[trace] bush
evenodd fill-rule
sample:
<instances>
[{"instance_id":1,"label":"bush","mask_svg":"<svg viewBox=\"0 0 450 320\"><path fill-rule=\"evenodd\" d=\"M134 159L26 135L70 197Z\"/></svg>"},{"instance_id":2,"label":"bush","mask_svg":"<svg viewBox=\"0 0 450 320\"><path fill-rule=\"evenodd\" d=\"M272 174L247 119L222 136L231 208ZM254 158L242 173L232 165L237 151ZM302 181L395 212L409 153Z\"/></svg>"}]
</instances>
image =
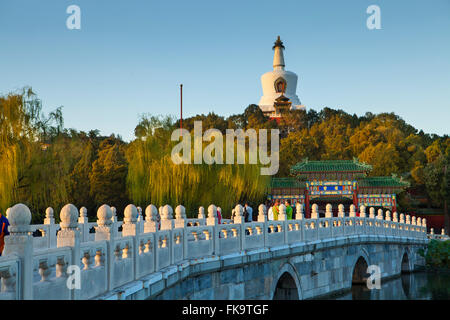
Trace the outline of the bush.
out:
<instances>
[{"instance_id":1,"label":"bush","mask_svg":"<svg viewBox=\"0 0 450 320\"><path fill-rule=\"evenodd\" d=\"M425 258L426 263L427 267L440 268L450 268L450 258L449 260L450 252L450 240L442 241L432 239L429 243L426 249L427 250L421 249L418 252L419 255Z\"/></svg>"}]
</instances>

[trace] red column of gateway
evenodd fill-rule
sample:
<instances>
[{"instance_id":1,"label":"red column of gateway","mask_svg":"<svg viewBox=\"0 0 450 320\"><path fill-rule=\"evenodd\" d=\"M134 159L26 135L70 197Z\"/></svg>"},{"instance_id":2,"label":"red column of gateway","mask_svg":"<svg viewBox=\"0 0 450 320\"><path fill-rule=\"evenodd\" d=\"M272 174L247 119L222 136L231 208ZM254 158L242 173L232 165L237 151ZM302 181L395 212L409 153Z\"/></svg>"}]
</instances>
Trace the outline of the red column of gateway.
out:
<instances>
[{"instance_id":1,"label":"red column of gateway","mask_svg":"<svg viewBox=\"0 0 450 320\"><path fill-rule=\"evenodd\" d=\"M307 188L305 191L305 218L308 218L308 220L311 216L309 206L309 193Z\"/></svg>"}]
</instances>

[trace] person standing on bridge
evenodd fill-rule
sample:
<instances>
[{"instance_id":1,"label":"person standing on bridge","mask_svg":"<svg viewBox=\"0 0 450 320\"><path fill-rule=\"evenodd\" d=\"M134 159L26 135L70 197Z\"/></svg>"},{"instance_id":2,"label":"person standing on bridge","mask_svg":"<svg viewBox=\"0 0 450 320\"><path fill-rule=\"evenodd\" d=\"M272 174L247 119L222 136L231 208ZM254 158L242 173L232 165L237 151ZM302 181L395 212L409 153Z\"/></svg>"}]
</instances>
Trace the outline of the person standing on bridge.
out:
<instances>
[{"instance_id":1,"label":"person standing on bridge","mask_svg":"<svg viewBox=\"0 0 450 320\"><path fill-rule=\"evenodd\" d=\"M293 210L293 209L290 204L290 200L289 199L285 201L286 211L286 215L288 220L292 220Z\"/></svg>"},{"instance_id":2,"label":"person standing on bridge","mask_svg":"<svg viewBox=\"0 0 450 320\"><path fill-rule=\"evenodd\" d=\"M9 223L8 219L5 216L4 217L0 211L0 255L1 257L4 247L4 237L7 235L9 235L9 233L8 229Z\"/></svg>"},{"instance_id":3,"label":"person standing on bridge","mask_svg":"<svg viewBox=\"0 0 450 320\"><path fill-rule=\"evenodd\" d=\"M274 206L272 208L273 216L273 220L278 220L279 208L280 201L278 198L275 202Z\"/></svg>"},{"instance_id":4,"label":"person standing on bridge","mask_svg":"<svg viewBox=\"0 0 450 320\"><path fill-rule=\"evenodd\" d=\"M217 211L218 224L221 224L222 218L221 212L221 208L219 207L218 206Z\"/></svg>"},{"instance_id":5,"label":"person standing on bridge","mask_svg":"<svg viewBox=\"0 0 450 320\"><path fill-rule=\"evenodd\" d=\"M253 210L249 205L247 201L245 204L244 210L245 212L245 222L252 222L253 220Z\"/></svg>"}]
</instances>

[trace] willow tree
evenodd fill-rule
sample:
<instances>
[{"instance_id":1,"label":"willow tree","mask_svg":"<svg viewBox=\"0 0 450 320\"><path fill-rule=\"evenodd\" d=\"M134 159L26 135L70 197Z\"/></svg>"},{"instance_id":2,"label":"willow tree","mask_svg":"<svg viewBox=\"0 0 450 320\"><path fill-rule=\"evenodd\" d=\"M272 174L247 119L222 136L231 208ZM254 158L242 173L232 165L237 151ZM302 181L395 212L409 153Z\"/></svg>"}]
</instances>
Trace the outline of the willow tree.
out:
<instances>
[{"instance_id":1,"label":"willow tree","mask_svg":"<svg viewBox=\"0 0 450 320\"><path fill-rule=\"evenodd\" d=\"M33 221L39 211L42 215L46 206L59 206L67 200L68 167L67 162L68 158L67 149L58 144L57 140L62 128L62 114L60 108L47 117L43 114L41 102L30 88L26 88L20 93L13 93L0 98L0 210L4 210L15 203L22 202L33 208Z\"/></svg>"},{"instance_id":2,"label":"willow tree","mask_svg":"<svg viewBox=\"0 0 450 320\"><path fill-rule=\"evenodd\" d=\"M171 142L171 134L174 127L170 118L142 117L139 132L146 132L130 144L127 151L127 157L129 164L127 182L130 198L136 203L142 206L152 203L158 206L165 204L176 205L181 204L186 207L188 216L196 215L198 206L207 206L212 203L222 208L225 216L230 216L231 208L239 202L245 200L261 201L267 190L270 177L260 175L260 166L252 164L233 165L229 164L174 164L171 158L172 147L178 142ZM141 129L150 123L153 124L145 130Z\"/></svg>"}]
</instances>

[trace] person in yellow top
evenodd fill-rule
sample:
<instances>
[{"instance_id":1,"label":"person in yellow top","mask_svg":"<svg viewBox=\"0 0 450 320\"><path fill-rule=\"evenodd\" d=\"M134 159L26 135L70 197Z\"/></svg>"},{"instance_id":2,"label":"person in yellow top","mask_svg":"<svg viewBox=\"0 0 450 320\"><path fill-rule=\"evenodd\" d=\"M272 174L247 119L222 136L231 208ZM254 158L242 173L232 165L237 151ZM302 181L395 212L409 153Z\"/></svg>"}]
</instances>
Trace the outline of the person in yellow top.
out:
<instances>
[{"instance_id":1,"label":"person in yellow top","mask_svg":"<svg viewBox=\"0 0 450 320\"><path fill-rule=\"evenodd\" d=\"M278 198L275 202L275 203L272 209L273 215L273 217L274 221L278 220L279 208L280 201Z\"/></svg>"}]
</instances>

